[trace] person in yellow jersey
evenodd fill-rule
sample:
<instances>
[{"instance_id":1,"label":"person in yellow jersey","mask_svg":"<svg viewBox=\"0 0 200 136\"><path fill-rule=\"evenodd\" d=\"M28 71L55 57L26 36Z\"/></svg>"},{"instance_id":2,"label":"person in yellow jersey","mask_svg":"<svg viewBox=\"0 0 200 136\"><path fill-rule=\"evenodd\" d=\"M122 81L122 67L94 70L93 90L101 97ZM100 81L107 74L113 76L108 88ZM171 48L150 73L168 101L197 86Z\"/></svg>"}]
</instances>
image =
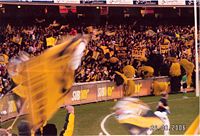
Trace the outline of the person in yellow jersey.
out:
<instances>
[{"instance_id":1,"label":"person in yellow jersey","mask_svg":"<svg viewBox=\"0 0 200 136\"><path fill-rule=\"evenodd\" d=\"M72 106L67 105L66 107L65 105L65 108L67 111L65 122L62 130L60 133L60 136L73 136L74 126L74 121L75 117L74 112L74 107ZM52 124L46 124L43 128L41 133L41 128L39 131L40 131L37 135L36 133L36 136L57 136L57 130L56 125Z\"/></svg>"},{"instance_id":2,"label":"person in yellow jersey","mask_svg":"<svg viewBox=\"0 0 200 136\"><path fill-rule=\"evenodd\" d=\"M63 129L60 134L60 136L72 136L73 135L74 127L75 114L74 113L74 107L72 106L67 105L65 108L67 111L65 122Z\"/></svg>"},{"instance_id":3,"label":"person in yellow jersey","mask_svg":"<svg viewBox=\"0 0 200 136\"><path fill-rule=\"evenodd\" d=\"M74 112L74 107L72 106L67 105L66 107L65 105L65 108L67 111L65 122L62 130L60 134L60 136L73 136L74 126L74 121L75 117ZM57 129L55 124L45 124L45 125L41 127L41 128L36 131L34 135L37 136L57 136ZM30 123L28 121L24 120L22 120L18 125L18 135L21 136L31 136L31 130Z\"/></svg>"}]
</instances>

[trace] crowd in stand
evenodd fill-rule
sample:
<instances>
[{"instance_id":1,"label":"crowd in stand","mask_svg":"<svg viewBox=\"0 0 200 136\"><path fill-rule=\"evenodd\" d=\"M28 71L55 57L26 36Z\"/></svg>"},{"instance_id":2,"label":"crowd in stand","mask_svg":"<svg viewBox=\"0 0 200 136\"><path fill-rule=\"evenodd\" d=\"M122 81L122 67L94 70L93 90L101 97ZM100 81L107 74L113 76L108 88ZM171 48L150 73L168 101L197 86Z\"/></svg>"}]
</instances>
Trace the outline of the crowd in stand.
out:
<instances>
[{"instance_id":1,"label":"crowd in stand","mask_svg":"<svg viewBox=\"0 0 200 136\"><path fill-rule=\"evenodd\" d=\"M188 26L162 25L155 27L138 25L134 23L133 25L115 25L97 26L93 26L93 32L91 33L92 37L86 49L80 66L76 71L75 78L75 82L85 82L107 80L113 80L115 71L122 71L122 68L127 65L132 65L136 70L142 66L151 66L154 70L154 76L169 76L169 70L171 63L169 58L174 57L178 59L185 58L194 63L195 54L194 45L194 26ZM11 26L9 25L0 27L0 77L0 92L4 94L12 88L12 80L7 71L7 62L12 58L17 56L20 51L24 51L28 53L30 57L40 55L45 49L49 48L46 38L51 37L58 39L63 35L75 35L78 33L87 33L90 27L80 26L61 25L55 22L47 27L36 26L20 27ZM142 76L136 73L135 77L139 77Z\"/></svg>"},{"instance_id":2,"label":"crowd in stand","mask_svg":"<svg viewBox=\"0 0 200 136\"><path fill-rule=\"evenodd\" d=\"M132 65L136 69L144 65L154 67L154 76L168 76L169 69L170 65L170 61L167 59L171 57L175 57L178 59L186 58L190 61L194 62L194 28L191 26L160 26L156 28L147 27L141 26L139 30L135 30L133 26L123 26L115 26L101 27L97 29L104 31L96 37L90 41L86 55L83 60L81 67L77 70L76 81L79 82L91 81L100 80L112 80L114 71L121 71L124 66L128 65ZM167 49L161 52L160 46L168 47ZM138 50L136 54L134 54L134 50ZM140 55L135 56L135 55L140 53ZM112 62L113 59L116 62ZM136 75L136 77L140 75Z\"/></svg>"}]
</instances>

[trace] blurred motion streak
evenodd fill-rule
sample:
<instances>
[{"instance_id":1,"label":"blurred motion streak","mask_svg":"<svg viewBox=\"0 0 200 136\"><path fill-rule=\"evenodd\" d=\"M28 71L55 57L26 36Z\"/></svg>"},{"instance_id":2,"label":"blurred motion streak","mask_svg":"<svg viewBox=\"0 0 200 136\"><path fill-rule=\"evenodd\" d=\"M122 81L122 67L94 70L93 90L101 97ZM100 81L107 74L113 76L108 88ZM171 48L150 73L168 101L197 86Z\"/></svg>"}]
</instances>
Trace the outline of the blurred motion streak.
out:
<instances>
[{"instance_id":1,"label":"blurred motion streak","mask_svg":"<svg viewBox=\"0 0 200 136\"><path fill-rule=\"evenodd\" d=\"M28 101L28 111L30 115L30 121L32 125L32 129L35 130L41 126L44 122L50 119L53 115L64 103L65 98L66 94L68 94L71 89L74 79L74 70L77 68L81 61L82 54L85 48L87 41L83 36L79 35L73 38L70 38L66 41L49 49L41 55L33 58L18 65L18 73L13 77L17 78L17 77L22 79L18 83L18 85L13 91L20 96L24 98Z\"/></svg>"}]
</instances>

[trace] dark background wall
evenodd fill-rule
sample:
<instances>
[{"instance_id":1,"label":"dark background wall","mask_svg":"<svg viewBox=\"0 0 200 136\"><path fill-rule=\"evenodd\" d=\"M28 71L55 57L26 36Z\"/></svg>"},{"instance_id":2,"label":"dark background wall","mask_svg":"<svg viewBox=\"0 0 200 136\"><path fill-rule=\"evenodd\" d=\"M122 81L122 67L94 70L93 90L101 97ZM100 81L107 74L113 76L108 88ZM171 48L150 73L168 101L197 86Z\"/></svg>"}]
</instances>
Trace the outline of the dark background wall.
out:
<instances>
[{"instance_id":1,"label":"dark background wall","mask_svg":"<svg viewBox=\"0 0 200 136\"><path fill-rule=\"evenodd\" d=\"M16 5L3 5L2 9L4 9L4 13L3 10L0 11L0 24L5 24L9 22L10 23L17 25L31 24L34 23L35 18L44 18L51 22L56 19L57 20L63 23L78 24L105 24L106 22L114 24L128 23L132 23L137 20L139 22L137 23L155 25L162 23L177 24L181 25L188 24L194 24L194 13L193 8L172 8L174 7L168 8L150 8L150 10L154 10L154 14L148 14L144 16L141 15L141 9L145 9L140 7L136 8L127 8L113 7L109 7L109 10L108 15L100 15L100 12L101 8L99 7L76 7L76 13L71 13L73 12L69 11L68 14L62 15L60 14L58 6L41 6L21 5L20 8ZM129 17L124 17L124 14L129 14ZM199 12L199 7L198 9L198 14ZM79 15L81 14L82 16ZM156 17L154 16L157 15Z\"/></svg>"}]
</instances>

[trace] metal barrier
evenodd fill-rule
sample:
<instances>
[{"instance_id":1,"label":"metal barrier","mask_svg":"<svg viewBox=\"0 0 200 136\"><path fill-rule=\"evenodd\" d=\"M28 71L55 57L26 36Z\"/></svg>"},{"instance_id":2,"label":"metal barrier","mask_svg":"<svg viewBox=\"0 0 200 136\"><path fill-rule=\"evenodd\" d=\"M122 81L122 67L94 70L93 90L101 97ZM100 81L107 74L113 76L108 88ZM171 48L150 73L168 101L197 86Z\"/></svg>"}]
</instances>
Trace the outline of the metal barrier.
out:
<instances>
[{"instance_id":1,"label":"metal barrier","mask_svg":"<svg viewBox=\"0 0 200 136\"><path fill-rule=\"evenodd\" d=\"M123 88L122 86L116 87L114 82L111 82L108 80L104 81L102 81L83 83L75 83L71 91L67 96L65 104L72 104L70 105L82 104L86 103L95 102L101 101L115 99L124 97L123 96ZM135 83L135 89L136 93L135 96L145 96L150 95L153 90L152 89L152 84L154 80L162 82L169 82L169 78L167 77L154 77L156 78L152 78L142 79L140 78L134 79Z\"/></svg>"}]
</instances>

